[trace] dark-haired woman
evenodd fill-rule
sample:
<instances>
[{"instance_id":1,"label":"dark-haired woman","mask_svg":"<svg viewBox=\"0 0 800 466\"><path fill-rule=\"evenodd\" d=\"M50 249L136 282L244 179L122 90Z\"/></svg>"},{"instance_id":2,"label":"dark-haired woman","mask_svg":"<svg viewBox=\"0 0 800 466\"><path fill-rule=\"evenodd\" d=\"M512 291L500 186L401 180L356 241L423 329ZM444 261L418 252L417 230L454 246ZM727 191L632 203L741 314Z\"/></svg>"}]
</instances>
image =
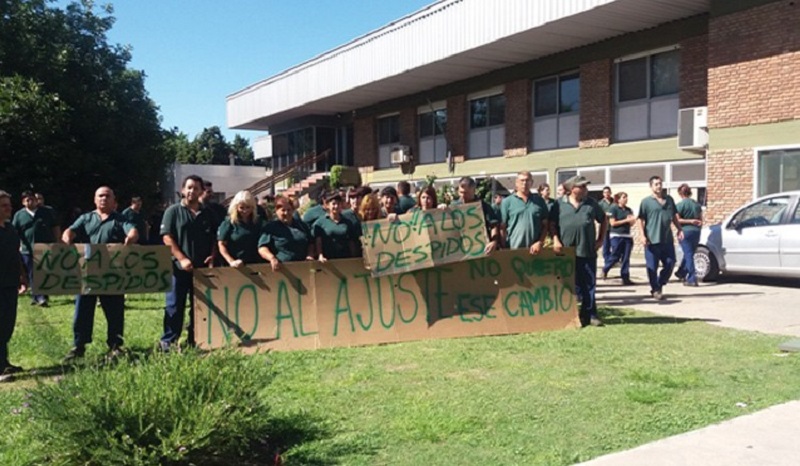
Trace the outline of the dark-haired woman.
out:
<instances>
[{"instance_id":1,"label":"dark-haired woman","mask_svg":"<svg viewBox=\"0 0 800 466\"><path fill-rule=\"evenodd\" d=\"M282 196L276 196L275 203L275 212L276 220L267 223L259 240L258 247L259 255L270 263L273 271L279 270L281 263L308 260L313 260L314 250L311 233L305 223L294 216L295 211L293 203L289 198Z\"/></svg>"},{"instance_id":2,"label":"dark-haired woman","mask_svg":"<svg viewBox=\"0 0 800 466\"><path fill-rule=\"evenodd\" d=\"M607 214L610 225L610 231L609 233L611 253L609 259L605 264L602 271L602 278L606 278L610 269L619 262L621 266L621 277L624 285L631 285L635 284L630 280L630 257L633 245L633 237L631 233L631 227L637 220L632 211L627 205L628 199L628 195L624 192L619 192L613 196L615 201L610 207Z\"/></svg>"},{"instance_id":3,"label":"dark-haired woman","mask_svg":"<svg viewBox=\"0 0 800 466\"><path fill-rule=\"evenodd\" d=\"M683 253L683 257L678 269L675 274L678 279L684 281L684 285L689 286L698 286L694 262L694 255L699 244L702 221L702 209L700 205L691 198L692 192L690 187L684 183L677 189L681 199L676 206L676 212L683 232L684 238L679 242Z\"/></svg>"},{"instance_id":4,"label":"dark-haired woman","mask_svg":"<svg viewBox=\"0 0 800 466\"><path fill-rule=\"evenodd\" d=\"M319 261L324 262L330 259L340 259L358 257L356 242L359 236L358 227L350 220L342 215L342 196L338 193L331 193L324 198L324 206L328 214L315 222L313 232Z\"/></svg>"}]
</instances>

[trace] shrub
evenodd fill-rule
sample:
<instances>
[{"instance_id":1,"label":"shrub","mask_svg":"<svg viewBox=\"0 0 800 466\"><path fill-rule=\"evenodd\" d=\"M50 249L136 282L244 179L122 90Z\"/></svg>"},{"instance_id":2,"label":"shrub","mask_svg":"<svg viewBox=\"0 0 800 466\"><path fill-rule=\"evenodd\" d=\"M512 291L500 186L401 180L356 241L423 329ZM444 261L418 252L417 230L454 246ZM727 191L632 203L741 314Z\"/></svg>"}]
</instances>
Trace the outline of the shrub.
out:
<instances>
[{"instance_id":1,"label":"shrub","mask_svg":"<svg viewBox=\"0 0 800 466\"><path fill-rule=\"evenodd\" d=\"M40 462L48 464L123 465L170 464L224 464L244 455L253 456L248 450L257 440L264 442L269 428L269 413L262 392L272 378L271 371L261 357L245 356L229 350L203 355L193 352L181 354L159 355L138 361L122 362L113 366L90 368L68 375L58 383L42 384L32 391L28 409L30 436L34 439Z\"/></svg>"}]
</instances>

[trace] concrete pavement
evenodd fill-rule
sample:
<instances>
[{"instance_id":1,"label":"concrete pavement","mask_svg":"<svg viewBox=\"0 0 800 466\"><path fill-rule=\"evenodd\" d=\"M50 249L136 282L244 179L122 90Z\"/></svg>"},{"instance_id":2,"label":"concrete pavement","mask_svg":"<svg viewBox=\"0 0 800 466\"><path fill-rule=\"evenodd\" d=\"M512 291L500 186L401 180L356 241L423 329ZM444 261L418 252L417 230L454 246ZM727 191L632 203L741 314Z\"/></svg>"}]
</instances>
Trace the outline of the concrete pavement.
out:
<instances>
[{"instance_id":1,"label":"concrete pavement","mask_svg":"<svg viewBox=\"0 0 800 466\"><path fill-rule=\"evenodd\" d=\"M788 280L753 278L731 278L693 288L671 281L664 289L664 301L656 301L650 297L643 260L635 258L631 275L637 286L621 286L617 269L612 269L608 280L598 280L598 306L627 307L678 318L703 320L714 325L773 334L787 335L787 340L800 335L800 280ZM593 466L620 465L761 466L800 464L800 401L793 401L694 431L657 441L629 450L603 456L581 464ZM786 357L800 357L799 353Z\"/></svg>"}]
</instances>

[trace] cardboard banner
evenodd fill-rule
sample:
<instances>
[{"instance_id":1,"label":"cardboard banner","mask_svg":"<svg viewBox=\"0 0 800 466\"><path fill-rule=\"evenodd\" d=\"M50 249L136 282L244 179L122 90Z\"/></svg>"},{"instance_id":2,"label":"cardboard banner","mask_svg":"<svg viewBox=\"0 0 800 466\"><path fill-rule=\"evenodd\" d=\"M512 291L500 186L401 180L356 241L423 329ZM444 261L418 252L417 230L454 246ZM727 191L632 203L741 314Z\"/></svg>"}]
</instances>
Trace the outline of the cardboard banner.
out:
<instances>
[{"instance_id":1,"label":"cardboard banner","mask_svg":"<svg viewBox=\"0 0 800 466\"><path fill-rule=\"evenodd\" d=\"M364 260L373 277L384 276L482 257L487 242L484 217L480 202L453 206L449 208L424 211L419 210L399 216L397 221L391 222L385 219L362 223L362 243Z\"/></svg>"},{"instance_id":2,"label":"cardboard banner","mask_svg":"<svg viewBox=\"0 0 800 466\"><path fill-rule=\"evenodd\" d=\"M151 246L112 244L34 244L34 262L33 289L37 294L54 295L112 295L138 293L165 292L171 288L172 262L168 246Z\"/></svg>"},{"instance_id":3,"label":"cardboard banner","mask_svg":"<svg viewBox=\"0 0 800 466\"><path fill-rule=\"evenodd\" d=\"M574 293L574 250L569 250L567 255L557 257L550 250L533 257L525 250L505 250L480 259L382 277L372 277L359 259L333 260L324 264L310 261L284 264L279 272L272 272L268 264L238 268L201 269L194 272L195 340L200 348L211 349L232 345L247 349L291 350L387 343L426 339L508 334L578 327L577 302Z\"/></svg>"}]
</instances>

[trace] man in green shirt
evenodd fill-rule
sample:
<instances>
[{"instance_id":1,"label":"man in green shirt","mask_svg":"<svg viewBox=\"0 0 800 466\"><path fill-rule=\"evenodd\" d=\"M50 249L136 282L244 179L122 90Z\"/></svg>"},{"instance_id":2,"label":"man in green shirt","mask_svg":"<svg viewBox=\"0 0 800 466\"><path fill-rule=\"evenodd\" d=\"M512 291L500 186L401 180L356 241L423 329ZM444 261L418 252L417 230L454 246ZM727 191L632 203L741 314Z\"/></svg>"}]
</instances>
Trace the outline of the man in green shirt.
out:
<instances>
[{"instance_id":1,"label":"man in green shirt","mask_svg":"<svg viewBox=\"0 0 800 466\"><path fill-rule=\"evenodd\" d=\"M406 181L401 181L397 183L398 201L394 211L399 215L405 213L416 206L416 201L410 194L411 188L410 183Z\"/></svg>"},{"instance_id":2,"label":"man in green shirt","mask_svg":"<svg viewBox=\"0 0 800 466\"><path fill-rule=\"evenodd\" d=\"M72 244L76 237L87 238L91 244L120 243L128 245L137 243L138 232L135 226L127 221L115 210L116 202L113 190L105 185L96 190L94 197L95 210L81 215L62 235L63 243ZM98 297L107 321L107 344L109 348L108 357L113 358L119 355L123 344L124 322L124 307L125 295L76 295L73 325L74 345L64 360L70 361L85 355L85 346L92 341L94 315Z\"/></svg>"},{"instance_id":3,"label":"man in green shirt","mask_svg":"<svg viewBox=\"0 0 800 466\"><path fill-rule=\"evenodd\" d=\"M532 255L538 254L541 250L548 232L550 215L547 206L540 196L531 193L532 179L530 172L524 171L518 173L515 185L515 192L503 200L501 206L501 223L509 249L527 248Z\"/></svg>"},{"instance_id":4,"label":"man in green shirt","mask_svg":"<svg viewBox=\"0 0 800 466\"><path fill-rule=\"evenodd\" d=\"M139 234L139 244L147 244L148 232L148 228L141 211L142 205L142 199L138 196L133 196L131 199L131 205L122 212L123 217L130 223L135 225Z\"/></svg>"},{"instance_id":5,"label":"man in green shirt","mask_svg":"<svg viewBox=\"0 0 800 466\"><path fill-rule=\"evenodd\" d=\"M638 218L645 249L646 268L651 289L651 294L657 301L663 298L662 291L671 276L676 261L674 243L671 227L674 224L678 231L678 239L683 241L683 235L677 215L674 200L662 191L663 180L658 176L652 176L649 181L652 194L642 200L639 210ZM659 275L658 271L659 262L663 266Z\"/></svg>"},{"instance_id":6,"label":"man in green shirt","mask_svg":"<svg viewBox=\"0 0 800 466\"><path fill-rule=\"evenodd\" d=\"M598 203L588 195L589 180L582 176L575 176L564 182L566 195L556 200L553 206L557 223L553 236L554 252L561 253L563 247L574 247L576 256L575 261L575 291L580 301L579 317L582 325L602 326L603 324L597 313L596 298L597 249L601 247L607 231L607 216ZM595 223L599 224L599 229L596 228Z\"/></svg>"},{"instance_id":7,"label":"man in green shirt","mask_svg":"<svg viewBox=\"0 0 800 466\"><path fill-rule=\"evenodd\" d=\"M62 234L56 221L53 209L46 206L40 206L38 200L32 191L23 191L22 196L23 208L14 214L12 224L21 240L21 253L28 275L28 283L33 284L33 251L35 243L56 243ZM31 290L32 305L39 305L45 308L48 304L48 296L35 294L35 290Z\"/></svg>"},{"instance_id":8,"label":"man in green shirt","mask_svg":"<svg viewBox=\"0 0 800 466\"><path fill-rule=\"evenodd\" d=\"M478 199L476 195L477 183L472 177L462 177L458 185L458 192L459 198L453 201L450 205L457 205L475 202L480 202L485 221L487 237L487 244L484 250L485 254L489 254L494 250L498 248L500 243L500 221L497 217L493 208L482 199Z\"/></svg>"},{"instance_id":9,"label":"man in green shirt","mask_svg":"<svg viewBox=\"0 0 800 466\"><path fill-rule=\"evenodd\" d=\"M4 380L16 373L23 371L21 367L13 365L8 360L8 344L13 334L16 321L18 301L18 294L24 293L27 287L27 278L20 254L20 239L15 229L9 221L13 212L10 194L0 189L0 380Z\"/></svg>"},{"instance_id":10,"label":"man in green shirt","mask_svg":"<svg viewBox=\"0 0 800 466\"><path fill-rule=\"evenodd\" d=\"M188 339L189 345L194 345L194 321L193 272L194 268L209 267L213 264L216 248L216 236L218 225L218 217L199 201L204 191L203 179L196 175L189 175L183 181L181 189L182 201L171 206L165 211L160 228L163 241L170 248L173 258L173 271L172 288L166 295L166 301L163 333L160 340L160 349L166 353L178 342L183 328L187 298L189 303L189 318Z\"/></svg>"},{"instance_id":11,"label":"man in green shirt","mask_svg":"<svg viewBox=\"0 0 800 466\"><path fill-rule=\"evenodd\" d=\"M602 192L602 198L599 202L600 206L606 214L608 216L610 209L614 204L614 199L612 195L612 189L608 186L604 186ZM607 231L603 241L602 254L604 262L604 266L609 264L611 256L611 248L609 232Z\"/></svg>"}]
</instances>

